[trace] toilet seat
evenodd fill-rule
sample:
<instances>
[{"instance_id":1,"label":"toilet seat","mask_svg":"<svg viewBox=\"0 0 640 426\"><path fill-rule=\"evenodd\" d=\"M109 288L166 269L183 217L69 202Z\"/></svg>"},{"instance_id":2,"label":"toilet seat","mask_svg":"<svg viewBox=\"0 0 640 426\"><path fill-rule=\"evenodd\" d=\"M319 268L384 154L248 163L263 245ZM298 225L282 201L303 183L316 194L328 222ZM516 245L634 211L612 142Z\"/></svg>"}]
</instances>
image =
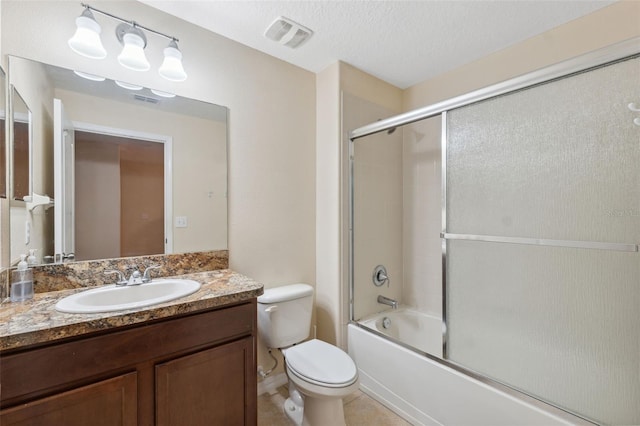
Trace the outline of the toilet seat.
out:
<instances>
[{"instance_id":1,"label":"toilet seat","mask_svg":"<svg viewBox=\"0 0 640 426\"><path fill-rule=\"evenodd\" d=\"M351 385L357 381L357 369L352 359L343 351L337 347L316 339L314 339L287 349L285 354L287 366L290 372L303 381L323 387L338 388L346 387Z\"/></svg>"}]
</instances>

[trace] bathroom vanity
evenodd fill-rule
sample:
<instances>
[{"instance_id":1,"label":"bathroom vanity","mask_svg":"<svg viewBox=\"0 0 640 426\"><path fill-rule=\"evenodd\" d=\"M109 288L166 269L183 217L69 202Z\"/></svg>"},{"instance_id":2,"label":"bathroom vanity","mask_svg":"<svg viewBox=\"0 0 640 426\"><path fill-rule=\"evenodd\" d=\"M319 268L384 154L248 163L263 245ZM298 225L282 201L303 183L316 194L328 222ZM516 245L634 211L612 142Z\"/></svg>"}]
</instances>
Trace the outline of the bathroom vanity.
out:
<instances>
[{"instance_id":1,"label":"bathroom vanity","mask_svg":"<svg viewBox=\"0 0 640 426\"><path fill-rule=\"evenodd\" d=\"M52 327L39 329L37 324L24 324L27 329L17 336L7 331L7 321L0 323L1 364L0 377L2 385L0 420L1 425L140 425L256 425L256 297L262 293L262 285L231 271L224 270L188 275L204 284L198 292L179 300L124 313L80 315L51 312L56 300L67 295L69 290L36 295L29 314L29 307L11 318L15 325L21 315L29 315L35 321L51 322ZM68 320L67 326L58 323Z\"/></svg>"}]
</instances>

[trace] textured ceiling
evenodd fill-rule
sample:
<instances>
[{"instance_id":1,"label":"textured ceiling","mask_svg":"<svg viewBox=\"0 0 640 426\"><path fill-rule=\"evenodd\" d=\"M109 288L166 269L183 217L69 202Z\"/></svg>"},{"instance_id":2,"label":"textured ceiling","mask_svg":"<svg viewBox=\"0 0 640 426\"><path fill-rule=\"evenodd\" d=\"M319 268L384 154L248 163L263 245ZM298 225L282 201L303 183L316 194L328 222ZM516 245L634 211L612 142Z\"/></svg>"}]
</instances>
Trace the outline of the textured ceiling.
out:
<instances>
[{"instance_id":1,"label":"textured ceiling","mask_svg":"<svg viewBox=\"0 0 640 426\"><path fill-rule=\"evenodd\" d=\"M296 1L194 1L140 0L146 4L278 58L313 72L318 72L337 60L343 61L401 88L405 88L536 35L613 3L613 1L564 0L458 1L373 1L369 0L331 1L300 0ZM295 51L263 37L267 27L279 16L285 16L313 30L315 35Z\"/></svg>"}]
</instances>

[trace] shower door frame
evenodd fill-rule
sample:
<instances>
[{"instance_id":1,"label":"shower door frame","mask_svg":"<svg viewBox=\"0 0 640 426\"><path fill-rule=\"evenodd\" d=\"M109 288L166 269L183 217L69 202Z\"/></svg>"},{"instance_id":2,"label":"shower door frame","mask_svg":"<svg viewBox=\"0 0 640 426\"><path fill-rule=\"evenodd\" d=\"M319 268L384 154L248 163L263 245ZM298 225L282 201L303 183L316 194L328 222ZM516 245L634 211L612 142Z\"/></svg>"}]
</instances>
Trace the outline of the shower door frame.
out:
<instances>
[{"instance_id":1,"label":"shower door frame","mask_svg":"<svg viewBox=\"0 0 640 426\"><path fill-rule=\"evenodd\" d=\"M555 414L572 421L577 417L590 423L599 424L594 420L556 405L549 401L543 400L456 363L447 359L448 328L447 323L447 279L446 275L447 257L447 240L466 240L563 247L599 249L632 252L640 252L640 244L629 244L525 238L497 237L447 233L447 187L446 182L447 164L447 112L467 105L550 82L635 57L640 55L640 36L626 40L490 86L363 126L350 132L348 143L348 237L349 323L365 329L384 338L389 338L360 324L354 317L354 296L355 292L354 271L354 144L357 139L432 117L441 116L441 145L442 209L441 213L442 285L442 316L443 328L442 343L443 353L442 358L424 352L400 342L393 341L408 349L419 353L440 364L462 373L512 396L544 410L553 410Z\"/></svg>"}]
</instances>

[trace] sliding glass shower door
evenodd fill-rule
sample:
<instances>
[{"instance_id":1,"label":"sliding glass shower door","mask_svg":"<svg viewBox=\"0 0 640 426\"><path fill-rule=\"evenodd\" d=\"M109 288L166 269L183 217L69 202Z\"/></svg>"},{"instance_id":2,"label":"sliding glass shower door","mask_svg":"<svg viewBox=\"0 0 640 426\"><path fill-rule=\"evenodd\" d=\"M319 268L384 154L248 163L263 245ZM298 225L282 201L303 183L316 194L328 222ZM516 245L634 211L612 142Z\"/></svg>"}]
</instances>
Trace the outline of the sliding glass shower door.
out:
<instances>
[{"instance_id":1,"label":"sliding glass shower door","mask_svg":"<svg viewBox=\"0 0 640 426\"><path fill-rule=\"evenodd\" d=\"M446 113L446 293L445 315L447 326L445 359L598 422L609 424L640 424L640 255L637 251L640 240L640 126L633 122L640 116L640 59L636 57L450 111Z\"/></svg>"}]
</instances>

